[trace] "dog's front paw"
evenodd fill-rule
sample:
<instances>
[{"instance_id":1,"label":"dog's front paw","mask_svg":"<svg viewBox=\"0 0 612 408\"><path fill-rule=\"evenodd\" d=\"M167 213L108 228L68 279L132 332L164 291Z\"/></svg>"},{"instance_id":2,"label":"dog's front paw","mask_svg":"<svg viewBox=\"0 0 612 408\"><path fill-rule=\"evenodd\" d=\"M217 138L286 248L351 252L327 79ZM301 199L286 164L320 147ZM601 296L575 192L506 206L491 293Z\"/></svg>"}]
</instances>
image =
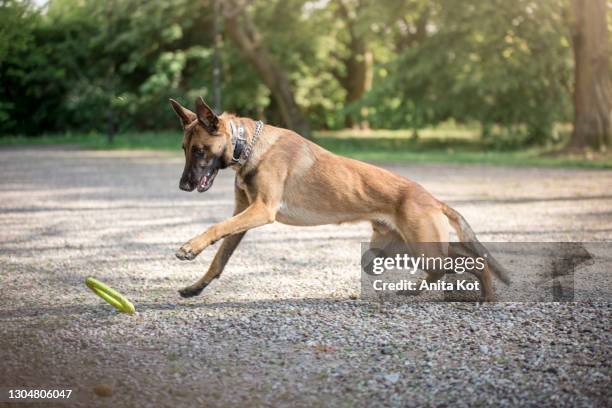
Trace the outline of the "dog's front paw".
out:
<instances>
[{"instance_id":1,"label":"dog's front paw","mask_svg":"<svg viewBox=\"0 0 612 408\"><path fill-rule=\"evenodd\" d=\"M192 260L196 258L198 254L193 249L189 243L188 243L179 248L179 249L175 254L176 257L181 260Z\"/></svg>"},{"instance_id":2,"label":"dog's front paw","mask_svg":"<svg viewBox=\"0 0 612 408\"><path fill-rule=\"evenodd\" d=\"M207 285L201 286L195 286L191 285L193 286L188 286L184 288L179 290L179 293L181 297L186 298L193 297L199 295L202 291Z\"/></svg>"}]
</instances>

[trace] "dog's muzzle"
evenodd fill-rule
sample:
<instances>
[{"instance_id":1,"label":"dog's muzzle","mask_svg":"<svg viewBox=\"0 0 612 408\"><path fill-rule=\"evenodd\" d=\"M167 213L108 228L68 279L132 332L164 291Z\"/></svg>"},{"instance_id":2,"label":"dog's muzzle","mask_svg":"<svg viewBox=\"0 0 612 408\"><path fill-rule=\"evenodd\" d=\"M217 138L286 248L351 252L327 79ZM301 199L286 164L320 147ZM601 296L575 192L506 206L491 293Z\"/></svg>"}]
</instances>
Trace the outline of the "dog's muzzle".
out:
<instances>
[{"instance_id":1,"label":"dog's muzzle","mask_svg":"<svg viewBox=\"0 0 612 408\"><path fill-rule=\"evenodd\" d=\"M214 161L213 164L205 169L203 175L199 179L196 187L198 192L204 192L208 190L212 185L215 178L218 172L219 168Z\"/></svg>"},{"instance_id":2,"label":"dog's muzzle","mask_svg":"<svg viewBox=\"0 0 612 408\"><path fill-rule=\"evenodd\" d=\"M195 186L188 180L181 180L179 184L179 188L184 191L190 192L194 190L195 188Z\"/></svg>"}]
</instances>

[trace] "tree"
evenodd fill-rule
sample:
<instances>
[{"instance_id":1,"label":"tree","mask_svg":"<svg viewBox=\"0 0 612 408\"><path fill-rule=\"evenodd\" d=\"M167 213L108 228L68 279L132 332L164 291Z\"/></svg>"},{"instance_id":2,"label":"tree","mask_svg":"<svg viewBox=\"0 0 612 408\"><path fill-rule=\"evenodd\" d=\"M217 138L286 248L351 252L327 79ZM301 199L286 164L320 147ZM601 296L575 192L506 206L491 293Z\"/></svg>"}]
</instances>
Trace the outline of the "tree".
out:
<instances>
[{"instance_id":1,"label":"tree","mask_svg":"<svg viewBox=\"0 0 612 408\"><path fill-rule=\"evenodd\" d=\"M24 80L30 67L27 61L22 58L22 54L26 53L33 48L34 37L32 33L33 27L37 23L38 17L28 2L23 2L15 0L0 1L0 76L1 80L0 85L0 134L17 128L21 133L23 125L27 123L27 116L19 111L20 103L25 89Z\"/></svg>"},{"instance_id":2,"label":"tree","mask_svg":"<svg viewBox=\"0 0 612 408\"><path fill-rule=\"evenodd\" d=\"M345 107L350 107L361 99L364 94L372 87L373 54L368 46L368 42L366 37L369 30L367 18L364 25L363 12L366 3L360 0L349 2L345 0L336 0L337 14L344 23L347 36L346 46L347 52L345 57L337 56L344 68L343 72L334 71L334 74L346 93L345 100ZM345 117L345 127L355 127L368 128L367 109L360 109L354 114L348 112Z\"/></svg>"},{"instance_id":3,"label":"tree","mask_svg":"<svg viewBox=\"0 0 612 408\"><path fill-rule=\"evenodd\" d=\"M0 134L35 134L68 131L105 131L109 106L118 131L175 128L175 117L164 102L169 96L188 103L200 95L213 102L216 88L223 97L223 108L243 116L260 117L265 113L268 120L307 134L308 128L332 129L365 124L373 128L408 128L416 130L450 120L463 124L481 124L491 143L500 146L552 141L554 123L572 121L573 67L572 41L568 27L568 0L333 0L169 0L163 1L123 0L110 3L93 0L54 0L41 9L29 0L0 0ZM215 41L213 25L224 21L223 36ZM224 7L216 12L214 3Z\"/></svg>"},{"instance_id":4,"label":"tree","mask_svg":"<svg viewBox=\"0 0 612 408\"><path fill-rule=\"evenodd\" d=\"M608 7L605 0L572 0L572 35L575 65L574 104L575 113L574 122L574 129L570 145L574 148L582 148L589 147L600 149L612 145L612 85L610 75L610 43L606 16Z\"/></svg>"},{"instance_id":5,"label":"tree","mask_svg":"<svg viewBox=\"0 0 612 408\"><path fill-rule=\"evenodd\" d=\"M392 43L401 45L405 40L407 46L385 65L381 75L375 78L373 90L367 97L371 108L370 122L374 127L387 126L417 129L427 126L433 126L450 119L463 123L481 123L484 135L497 146L545 143L551 139L555 122L567 120L570 114L571 102L567 91L571 84L571 46L566 38L567 26L562 14L566 7L564 0L513 0L473 0L462 2L451 0L436 0L425 3L385 0L390 3L415 4L412 8L396 7L400 10L413 10L400 25L401 30L391 30ZM397 11L396 16L403 16Z\"/></svg>"},{"instance_id":6,"label":"tree","mask_svg":"<svg viewBox=\"0 0 612 408\"><path fill-rule=\"evenodd\" d=\"M223 17L225 21L225 30L232 41L238 48L243 56L256 70L264 84L268 87L279 109L283 125L297 132L306 137L310 137L310 129L308 123L296 101L293 89L287 74L281 66L272 56L263 44L261 37L245 5L228 0L224 5Z\"/></svg>"}]
</instances>

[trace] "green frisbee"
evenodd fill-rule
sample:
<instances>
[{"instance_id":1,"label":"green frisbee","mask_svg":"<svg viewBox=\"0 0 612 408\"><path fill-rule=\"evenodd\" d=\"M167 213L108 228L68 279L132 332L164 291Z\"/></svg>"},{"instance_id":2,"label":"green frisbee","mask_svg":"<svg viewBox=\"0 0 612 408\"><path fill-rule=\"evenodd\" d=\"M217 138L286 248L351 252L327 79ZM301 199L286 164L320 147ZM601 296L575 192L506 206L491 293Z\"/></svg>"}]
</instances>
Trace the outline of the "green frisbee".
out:
<instances>
[{"instance_id":1,"label":"green frisbee","mask_svg":"<svg viewBox=\"0 0 612 408\"><path fill-rule=\"evenodd\" d=\"M114 307L121 312L132 314L135 312L135 308L131 302L118 292L93 277L88 277L85 282L88 287L95 293Z\"/></svg>"}]
</instances>

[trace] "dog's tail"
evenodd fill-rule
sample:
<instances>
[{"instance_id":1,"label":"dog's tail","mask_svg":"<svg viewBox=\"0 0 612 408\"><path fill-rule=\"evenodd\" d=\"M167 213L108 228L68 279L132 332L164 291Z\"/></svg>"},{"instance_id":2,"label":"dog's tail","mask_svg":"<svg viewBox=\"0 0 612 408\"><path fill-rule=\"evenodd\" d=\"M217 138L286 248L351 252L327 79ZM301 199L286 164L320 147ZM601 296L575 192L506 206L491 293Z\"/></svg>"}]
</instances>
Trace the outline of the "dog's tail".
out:
<instances>
[{"instance_id":1,"label":"dog's tail","mask_svg":"<svg viewBox=\"0 0 612 408\"><path fill-rule=\"evenodd\" d=\"M448 218L452 226L455 230L459 239L470 252L475 253L479 256L486 257L488 266L494 275L507 285L510 285L510 280L507 270L497 261L477 238L475 233L462 215L455 210L444 203L440 202L442 211Z\"/></svg>"}]
</instances>

